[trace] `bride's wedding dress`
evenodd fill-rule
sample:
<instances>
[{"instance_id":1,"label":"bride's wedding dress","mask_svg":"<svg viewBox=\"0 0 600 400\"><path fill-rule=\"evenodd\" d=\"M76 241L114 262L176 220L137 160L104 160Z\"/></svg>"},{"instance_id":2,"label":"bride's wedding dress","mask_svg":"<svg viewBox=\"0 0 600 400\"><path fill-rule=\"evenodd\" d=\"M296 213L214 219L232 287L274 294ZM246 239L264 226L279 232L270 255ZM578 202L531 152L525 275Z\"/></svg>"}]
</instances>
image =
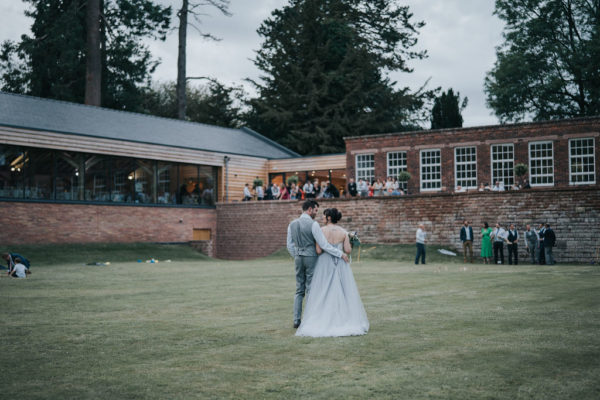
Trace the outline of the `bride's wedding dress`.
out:
<instances>
[{"instance_id":1,"label":"bride's wedding dress","mask_svg":"<svg viewBox=\"0 0 600 400\"><path fill-rule=\"evenodd\" d=\"M317 261L301 324L296 332L296 336L325 337L360 335L366 334L369 328L369 324L366 313L357 288L350 265L340 258L334 257L327 253L322 253ZM339 249L343 249L343 242L335 245Z\"/></svg>"}]
</instances>

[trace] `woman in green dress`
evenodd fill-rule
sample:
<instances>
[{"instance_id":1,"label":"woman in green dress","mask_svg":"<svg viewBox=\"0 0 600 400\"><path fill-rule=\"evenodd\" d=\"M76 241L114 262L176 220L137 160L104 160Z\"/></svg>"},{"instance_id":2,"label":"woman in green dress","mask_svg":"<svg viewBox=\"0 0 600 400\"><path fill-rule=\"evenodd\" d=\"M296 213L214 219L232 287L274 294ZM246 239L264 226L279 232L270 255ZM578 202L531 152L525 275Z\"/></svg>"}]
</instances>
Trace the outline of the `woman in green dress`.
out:
<instances>
[{"instance_id":1,"label":"woman in green dress","mask_svg":"<svg viewBox=\"0 0 600 400\"><path fill-rule=\"evenodd\" d=\"M492 244L490 236L492 230L489 226L487 222L484 222L484 227L481 231L482 236L481 245L481 256L483 259L485 264L491 263L491 258L493 257L492 250Z\"/></svg>"}]
</instances>

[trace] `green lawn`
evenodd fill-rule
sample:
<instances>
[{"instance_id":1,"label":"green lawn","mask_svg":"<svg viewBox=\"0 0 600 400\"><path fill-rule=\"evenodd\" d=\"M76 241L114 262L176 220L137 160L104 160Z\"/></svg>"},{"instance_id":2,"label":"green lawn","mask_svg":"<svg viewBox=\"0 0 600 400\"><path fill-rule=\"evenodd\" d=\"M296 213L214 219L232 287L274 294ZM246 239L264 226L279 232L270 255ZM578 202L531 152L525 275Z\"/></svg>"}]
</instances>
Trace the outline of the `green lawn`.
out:
<instances>
[{"instance_id":1,"label":"green lawn","mask_svg":"<svg viewBox=\"0 0 600 400\"><path fill-rule=\"evenodd\" d=\"M36 262L31 276L23 281L1 276L0 363L4 375L0 382L0 399L140 399L235 398L284 399L305 398L330 399L600 399L600 267L591 265L521 266L463 265L454 258L443 261L432 256L428 265L420 266L393 258L413 255L413 247L363 246L360 263L355 262L352 267L372 326L367 336L323 339L295 338L291 323L294 282L292 263L280 253L269 258L243 262L216 261L199 256L177 247L139 255L136 248L119 248L119 257L108 247L105 254L79 260L77 250L64 249L71 257L69 263L43 262L43 249L28 248ZM136 263L136 258L172 258L171 263ZM95 259L112 262L109 266L84 266Z\"/></svg>"}]
</instances>

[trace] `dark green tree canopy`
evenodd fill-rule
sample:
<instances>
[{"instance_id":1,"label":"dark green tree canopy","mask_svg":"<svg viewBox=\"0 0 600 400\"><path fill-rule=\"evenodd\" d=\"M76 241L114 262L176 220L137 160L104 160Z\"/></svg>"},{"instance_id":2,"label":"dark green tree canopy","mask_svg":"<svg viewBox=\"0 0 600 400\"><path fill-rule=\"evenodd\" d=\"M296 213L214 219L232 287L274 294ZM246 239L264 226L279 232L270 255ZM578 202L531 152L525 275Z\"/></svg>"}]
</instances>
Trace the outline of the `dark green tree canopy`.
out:
<instances>
[{"instance_id":1,"label":"dark green tree canopy","mask_svg":"<svg viewBox=\"0 0 600 400\"><path fill-rule=\"evenodd\" d=\"M460 93L454 94L453 89L451 88L446 92L444 92L439 96L435 98L431 118L431 129L436 129L462 127L463 123L462 111L466 108L468 101L467 96L463 100L461 105L460 100Z\"/></svg>"},{"instance_id":2,"label":"dark green tree canopy","mask_svg":"<svg viewBox=\"0 0 600 400\"><path fill-rule=\"evenodd\" d=\"M407 7L400 7L390 0L290 0L289 5L274 11L269 19L265 20L257 32L265 39L256 56L255 63L262 73L260 82L254 82L260 95L249 101L249 111L246 117L248 125L301 154L315 154L344 151L343 136L368 134L402 129L402 125L414 122L430 92L411 93L408 88L395 89L396 84L386 76L391 71L412 72L407 61L425 57L426 53L410 50L416 45L418 29L423 26L423 22L411 22L412 15Z\"/></svg>"},{"instance_id":3,"label":"dark green tree canopy","mask_svg":"<svg viewBox=\"0 0 600 400\"><path fill-rule=\"evenodd\" d=\"M32 36L23 35L20 42L3 42L0 53L0 83L2 90L76 102L83 103L86 69L86 0L24 0L33 8L25 13L33 19ZM164 39L170 22L170 8L155 4L153 0L103 0L101 17L102 67L102 105L110 108L138 110L143 87L149 85L150 75L158 63L151 58L149 50L141 41L146 38Z\"/></svg>"},{"instance_id":4,"label":"dark green tree canopy","mask_svg":"<svg viewBox=\"0 0 600 400\"><path fill-rule=\"evenodd\" d=\"M215 80L210 80L210 84L199 86L187 86L187 95L186 120L230 128L237 128L242 126L242 113L240 106L244 92L240 87L228 87ZM178 118L176 87L176 82L156 84L146 90L142 106L145 113L170 118Z\"/></svg>"},{"instance_id":5,"label":"dark green tree canopy","mask_svg":"<svg viewBox=\"0 0 600 400\"><path fill-rule=\"evenodd\" d=\"M505 43L497 49L497 60L494 67L488 74L485 81L486 101L502 122L517 121L528 118L543 120L595 115L600 114L600 0L497 0L495 12L506 24L504 35Z\"/></svg>"}]
</instances>

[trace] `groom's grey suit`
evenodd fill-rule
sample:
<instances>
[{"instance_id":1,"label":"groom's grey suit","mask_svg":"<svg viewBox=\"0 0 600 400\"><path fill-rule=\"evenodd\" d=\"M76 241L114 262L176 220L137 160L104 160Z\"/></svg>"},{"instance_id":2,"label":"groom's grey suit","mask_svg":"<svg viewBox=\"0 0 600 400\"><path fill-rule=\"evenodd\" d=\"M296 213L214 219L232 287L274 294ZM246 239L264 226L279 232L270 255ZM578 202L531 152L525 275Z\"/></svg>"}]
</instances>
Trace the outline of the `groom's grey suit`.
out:
<instances>
[{"instance_id":1,"label":"groom's grey suit","mask_svg":"<svg viewBox=\"0 0 600 400\"><path fill-rule=\"evenodd\" d=\"M337 257L341 257L343 252L335 247L328 243L318 223L311 218L308 214L303 213L300 217L291 222L288 227L287 234L287 248L291 256L294 257L296 277L296 290L294 302L294 322L295 324L300 322L302 311L302 304L305 294L308 295L315 266L318 256L316 252L315 243L318 243L323 250Z\"/></svg>"}]
</instances>

